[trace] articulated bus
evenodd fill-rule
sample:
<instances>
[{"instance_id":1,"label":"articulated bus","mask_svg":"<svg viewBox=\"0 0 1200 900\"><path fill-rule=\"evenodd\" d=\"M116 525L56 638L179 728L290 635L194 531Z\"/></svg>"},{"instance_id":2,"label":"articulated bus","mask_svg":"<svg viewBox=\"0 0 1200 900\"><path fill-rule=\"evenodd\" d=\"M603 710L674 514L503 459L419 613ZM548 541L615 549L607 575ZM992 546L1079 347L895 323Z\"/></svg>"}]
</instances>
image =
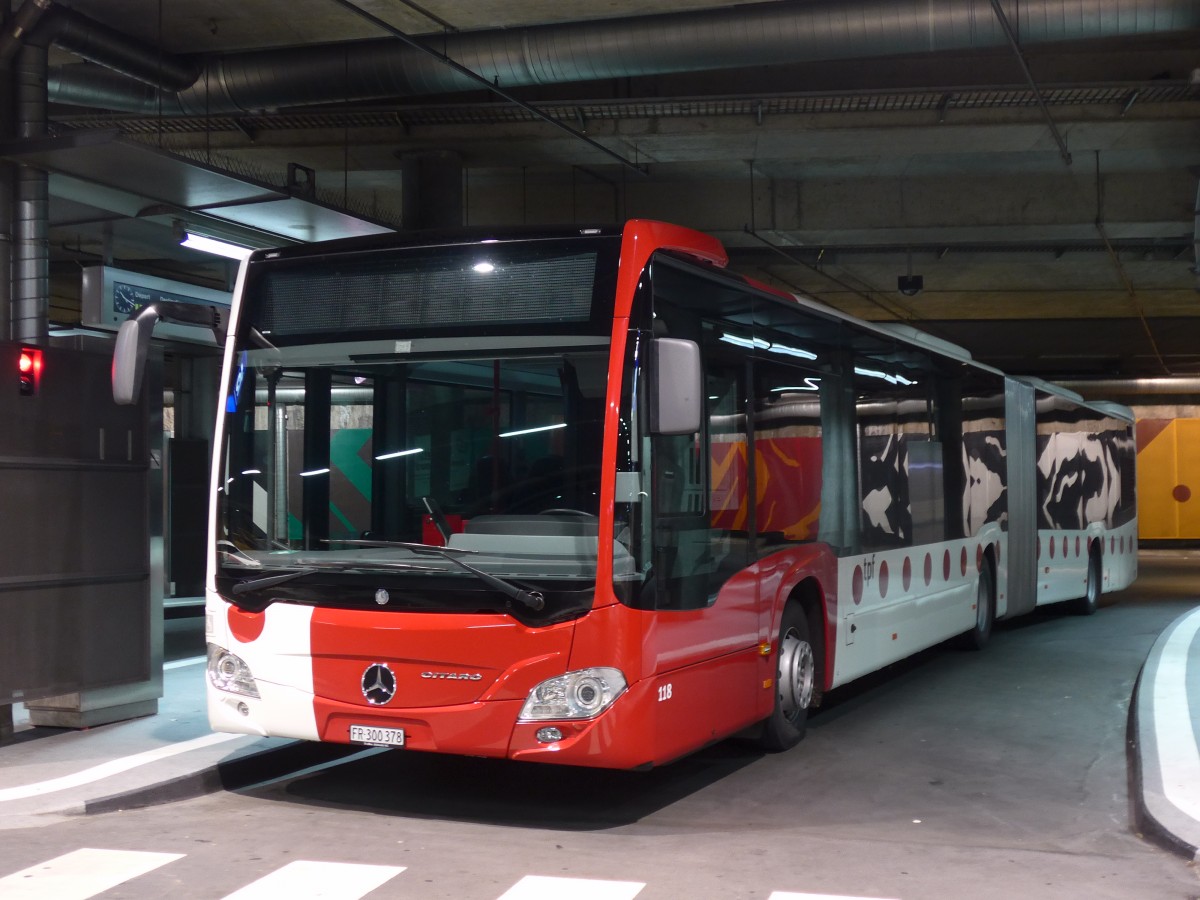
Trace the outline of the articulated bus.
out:
<instances>
[{"instance_id":1,"label":"articulated bus","mask_svg":"<svg viewBox=\"0 0 1200 900\"><path fill-rule=\"evenodd\" d=\"M620 227L517 234L391 235L256 252L241 268L227 332L214 464L206 606L208 714L215 730L609 768L653 767L739 733L777 751L800 741L810 712L828 691L942 641L982 647L996 620L1064 600L1093 613L1102 592L1126 587L1136 575L1135 451L1130 410L976 364L966 351L908 328L867 323L730 273L719 241L683 228L637 219ZM136 389L137 352L162 309L147 309L124 327L114 370L124 392Z\"/></svg>"}]
</instances>

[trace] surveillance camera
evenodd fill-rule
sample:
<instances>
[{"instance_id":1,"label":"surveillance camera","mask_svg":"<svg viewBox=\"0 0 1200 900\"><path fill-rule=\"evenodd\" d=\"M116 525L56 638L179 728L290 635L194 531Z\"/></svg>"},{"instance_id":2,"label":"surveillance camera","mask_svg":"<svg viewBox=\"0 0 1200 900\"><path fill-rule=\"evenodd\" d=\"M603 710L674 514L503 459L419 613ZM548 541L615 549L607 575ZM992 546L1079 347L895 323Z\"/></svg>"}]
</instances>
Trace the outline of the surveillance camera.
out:
<instances>
[{"instance_id":1,"label":"surveillance camera","mask_svg":"<svg viewBox=\"0 0 1200 900\"><path fill-rule=\"evenodd\" d=\"M919 275L902 275L897 277L897 287L899 292L907 296L914 296L920 293L923 289L923 276Z\"/></svg>"}]
</instances>

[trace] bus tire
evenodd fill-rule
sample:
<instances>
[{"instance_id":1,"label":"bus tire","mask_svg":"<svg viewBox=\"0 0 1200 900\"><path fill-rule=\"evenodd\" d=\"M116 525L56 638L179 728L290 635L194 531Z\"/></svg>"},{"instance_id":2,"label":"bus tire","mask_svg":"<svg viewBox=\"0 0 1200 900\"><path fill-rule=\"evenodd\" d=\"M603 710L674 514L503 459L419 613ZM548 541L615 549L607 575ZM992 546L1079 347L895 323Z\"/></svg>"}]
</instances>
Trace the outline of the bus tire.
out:
<instances>
[{"instance_id":1,"label":"bus tire","mask_svg":"<svg viewBox=\"0 0 1200 900\"><path fill-rule=\"evenodd\" d=\"M995 619L996 603L995 576L990 559L985 558L977 580L976 601L976 622L971 630L961 635L959 639L960 646L965 649L977 651L983 649L989 642Z\"/></svg>"},{"instance_id":2,"label":"bus tire","mask_svg":"<svg viewBox=\"0 0 1200 900\"><path fill-rule=\"evenodd\" d=\"M810 638L808 620L801 603L791 602L784 609L781 624L776 656L775 701L771 716L766 720L759 743L763 749L773 752L787 750L799 743L805 735L808 712L818 691L818 654Z\"/></svg>"},{"instance_id":3,"label":"bus tire","mask_svg":"<svg viewBox=\"0 0 1200 900\"><path fill-rule=\"evenodd\" d=\"M1092 549L1089 554L1086 586L1084 595L1072 601L1070 610L1078 615L1092 615L1098 610L1099 602L1102 591L1102 580L1103 576L1101 555L1098 550Z\"/></svg>"}]
</instances>

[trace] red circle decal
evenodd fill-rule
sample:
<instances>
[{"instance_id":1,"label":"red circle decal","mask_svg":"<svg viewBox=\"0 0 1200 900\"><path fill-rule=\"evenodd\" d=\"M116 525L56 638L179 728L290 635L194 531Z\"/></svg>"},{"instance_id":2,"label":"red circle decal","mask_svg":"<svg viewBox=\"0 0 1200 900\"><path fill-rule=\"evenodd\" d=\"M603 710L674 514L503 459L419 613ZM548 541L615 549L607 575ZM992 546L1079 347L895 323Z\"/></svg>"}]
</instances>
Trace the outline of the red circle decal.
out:
<instances>
[{"instance_id":1,"label":"red circle decal","mask_svg":"<svg viewBox=\"0 0 1200 900\"><path fill-rule=\"evenodd\" d=\"M859 605L862 599L864 583L863 578L863 574L861 566L856 566L852 578L852 598L855 605Z\"/></svg>"},{"instance_id":2,"label":"red circle decal","mask_svg":"<svg viewBox=\"0 0 1200 900\"><path fill-rule=\"evenodd\" d=\"M239 641L243 643L251 643L261 635L265 625L265 612L254 613L243 611L230 605L227 612L227 620L232 635Z\"/></svg>"}]
</instances>

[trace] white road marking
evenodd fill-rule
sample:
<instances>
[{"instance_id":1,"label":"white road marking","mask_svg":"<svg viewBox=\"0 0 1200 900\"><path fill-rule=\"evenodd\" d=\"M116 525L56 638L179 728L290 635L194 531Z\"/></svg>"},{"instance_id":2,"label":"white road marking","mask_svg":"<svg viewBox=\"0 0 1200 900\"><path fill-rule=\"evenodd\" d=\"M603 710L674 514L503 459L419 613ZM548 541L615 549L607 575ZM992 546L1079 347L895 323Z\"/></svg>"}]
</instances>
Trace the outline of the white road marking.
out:
<instances>
[{"instance_id":1,"label":"white road marking","mask_svg":"<svg viewBox=\"0 0 1200 900\"><path fill-rule=\"evenodd\" d=\"M7 900L86 900L183 857L185 854L83 848L0 878L0 896ZM295 860L226 896L223 900L274 900L282 896L292 900L358 900L407 870L405 866L393 866ZM634 900L646 883L608 880L526 875L496 900L544 900L548 897L568 897L572 900ZM887 900L857 896L774 891L767 900Z\"/></svg>"},{"instance_id":2,"label":"white road marking","mask_svg":"<svg viewBox=\"0 0 1200 900\"><path fill-rule=\"evenodd\" d=\"M356 900L379 887L406 869L403 867L296 860L227 896L224 900L277 900L280 896L291 900L316 900L321 897L333 900Z\"/></svg>"},{"instance_id":3,"label":"white road marking","mask_svg":"<svg viewBox=\"0 0 1200 900\"><path fill-rule=\"evenodd\" d=\"M182 854L84 848L31 867L0 879L0 895L7 900L85 900L182 857Z\"/></svg>"},{"instance_id":4,"label":"white road marking","mask_svg":"<svg viewBox=\"0 0 1200 900\"><path fill-rule=\"evenodd\" d=\"M1166 799L1181 811L1194 819L1200 819L1200 752L1197 748L1187 693L1185 689L1189 651L1200 627L1200 609L1196 609L1178 623L1163 646L1154 680L1152 698L1155 737L1159 761L1163 777L1163 791Z\"/></svg>"},{"instance_id":5,"label":"white road marking","mask_svg":"<svg viewBox=\"0 0 1200 900\"><path fill-rule=\"evenodd\" d=\"M0 802L25 799L84 785L163 759L193 750L244 737L243 735L214 733L190 740L117 759L68 775L32 784L0 789Z\"/></svg>"},{"instance_id":6,"label":"white road marking","mask_svg":"<svg viewBox=\"0 0 1200 900\"><path fill-rule=\"evenodd\" d=\"M557 877L531 876L524 877L496 900L543 900L550 897L565 897L574 900L632 900L645 887L645 883Z\"/></svg>"}]
</instances>

